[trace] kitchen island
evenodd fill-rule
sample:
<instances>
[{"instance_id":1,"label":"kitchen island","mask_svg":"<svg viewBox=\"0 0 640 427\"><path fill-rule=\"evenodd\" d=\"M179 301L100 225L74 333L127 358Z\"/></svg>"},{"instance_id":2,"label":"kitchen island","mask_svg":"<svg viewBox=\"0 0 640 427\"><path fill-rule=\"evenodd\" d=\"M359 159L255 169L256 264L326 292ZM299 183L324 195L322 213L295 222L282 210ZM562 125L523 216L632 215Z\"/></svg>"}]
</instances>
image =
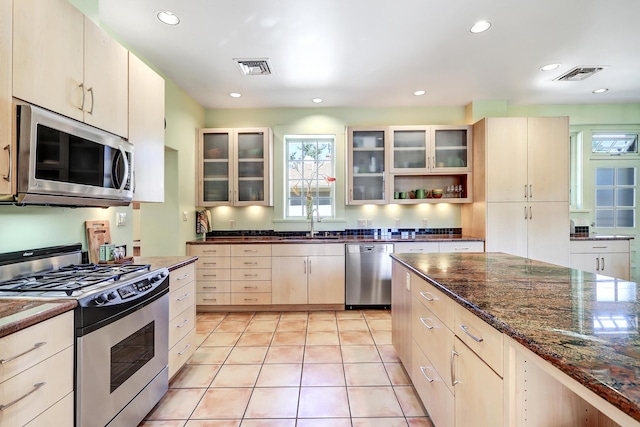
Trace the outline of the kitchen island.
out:
<instances>
[{"instance_id":1,"label":"kitchen island","mask_svg":"<svg viewBox=\"0 0 640 427\"><path fill-rule=\"evenodd\" d=\"M503 397L493 411L501 425L542 425L562 419L572 418L570 425L613 425L640 426L640 341L638 325L640 306L635 283L499 253L440 254L394 254L393 296L392 311L395 317L405 312L422 322L394 322L394 343L419 392L421 388L419 374L425 374L430 387L439 377L451 394L451 410L458 416L457 405L467 404L457 400L460 369L453 359L462 351L472 349L482 360L480 365L491 368L490 375L497 380L498 391ZM432 361L420 351L433 352L428 346L411 346L422 339L420 334L434 329L432 323L440 318L448 329L454 347L450 365L438 372L437 353L432 355L434 370L425 366ZM455 314L450 314L428 306L438 299L450 304ZM481 347L490 343L494 355L487 355ZM590 412L596 421L579 421ZM410 302L401 300L406 289ZM479 325L471 329L467 326L474 320ZM479 388L479 393L488 394L488 389ZM492 327L483 333L481 325ZM424 314L415 313L425 305ZM455 418L452 413L447 421Z\"/></svg>"}]
</instances>

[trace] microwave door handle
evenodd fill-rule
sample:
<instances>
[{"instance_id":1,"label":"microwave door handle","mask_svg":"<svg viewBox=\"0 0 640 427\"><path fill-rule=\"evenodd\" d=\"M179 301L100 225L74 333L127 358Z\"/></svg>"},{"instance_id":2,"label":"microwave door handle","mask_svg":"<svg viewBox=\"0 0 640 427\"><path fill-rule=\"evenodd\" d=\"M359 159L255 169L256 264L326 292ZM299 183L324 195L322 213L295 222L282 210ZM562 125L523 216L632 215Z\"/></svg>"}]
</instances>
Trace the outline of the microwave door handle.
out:
<instances>
[{"instance_id":1,"label":"microwave door handle","mask_svg":"<svg viewBox=\"0 0 640 427\"><path fill-rule=\"evenodd\" d=\"M124 163L124 175L121 183L119 187L120 192L121 191L125 189L124 188L126 184L129 177L129 167L127 159L125 150L121 144L118 148L121 154L121 159Z\"/></svg>"}]
</instances>

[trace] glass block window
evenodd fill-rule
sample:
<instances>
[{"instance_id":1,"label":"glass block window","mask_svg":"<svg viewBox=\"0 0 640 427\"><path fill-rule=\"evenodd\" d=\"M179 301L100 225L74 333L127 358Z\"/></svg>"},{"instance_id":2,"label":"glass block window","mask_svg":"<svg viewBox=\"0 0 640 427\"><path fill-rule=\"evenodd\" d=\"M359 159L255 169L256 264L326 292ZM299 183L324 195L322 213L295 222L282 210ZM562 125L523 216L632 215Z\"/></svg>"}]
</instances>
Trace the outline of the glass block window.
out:
<instances>
[{"instance_id":1,"label":"glass block window","mask_svg":"<svg viewBox=\"0 0 640 427\"><path fill-rule=\"evenodd\" d=\"M636 201L636 191L637 185L636 168L626 167L595 168L595 226L606 228L635 228Z\"/></svg>"},{"instance_id":2,"label":"glass block window","mask_svg":"<svg viewBox=\"0 0 640 427\"><path fill-rule=\"evenodd\" d=\"M626 133L592 133L592 153L596 154L615 155L638 154L638 134Z\"/></svg>"},{"instance_id":3,"label":"glass block window","mask_svg":"<svg viewBox=\"0 0 640 427\"><path fill-rule=\"evenodd\" d=\"M325 218L334 216L335 198L335 188L334 168L335 154L334 150L335 142L335 135L285 135L286 168L285 175L286 180L285 217L290 218L306 218L313 209L317 209L320 216Z\"/></svg>"}]
</instances>

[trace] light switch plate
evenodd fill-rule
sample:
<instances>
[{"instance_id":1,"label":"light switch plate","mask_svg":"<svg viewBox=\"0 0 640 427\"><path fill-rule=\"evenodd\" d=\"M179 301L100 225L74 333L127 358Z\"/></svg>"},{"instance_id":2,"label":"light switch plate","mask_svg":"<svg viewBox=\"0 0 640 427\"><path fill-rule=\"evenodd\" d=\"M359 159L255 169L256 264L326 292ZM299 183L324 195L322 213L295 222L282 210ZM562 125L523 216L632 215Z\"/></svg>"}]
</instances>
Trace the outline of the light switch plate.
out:
<instances>
[{"instance_id":1,"label":"light switch plate","mask_svg":"<svg viewBox=\"0 0 640 427\"><path fill-rule=\"evenodd\" d=\"M188 220L188 213L187 211L183 211L183 222L187 222Z\"/></svg>"},{"instance_id":2,"label":"light switch plate","mask_svg":"<svg viewBox=\"0 0 640 427\"><path fill-rule=\"evenodd\" d=\"M367 220L365 219L359 219L358 218L357 223L358 228L365 228L367 223Z\"/></svg>"},{"instance_id":3,"label":"light switch plate","mask_svg":"<svg viewBox=\"0 0 640 427\"><path fill-rule=\"evenodd\" d=\"M422 225L424 228L428 228L428 220L427 218L423 218L422 221Z\"/></svg>"},{"instance_id":4,"label":"light switch plate","mask_svg":"<svg viewBox=\"0 0 640 427\"><path fill-rule=\"evenodd\" d=\"M408 292L409 290L410 292L410 279L411 277L409 272L405 272L405 286Z\"/></svg>"},{"instance_id":5,"label":"light switch plate","mask_svg":"<svg viewBox=\"0 0 640 427\"><path fill-rule=\"evenodd\" d=\"M126 225L126 212L116 212L116 226L122 226Z\"/></svg>"},{"instance_id":6,"label":"light switch plate","mask_svg":"<svg viewBox=\"0 0 640 427\"><path fill-rule=\"evenodd\" d=\"M235 220L231 219L229 221L229 227L230 229L234 229L236 225Z\"/></svg>"}]
</instances>

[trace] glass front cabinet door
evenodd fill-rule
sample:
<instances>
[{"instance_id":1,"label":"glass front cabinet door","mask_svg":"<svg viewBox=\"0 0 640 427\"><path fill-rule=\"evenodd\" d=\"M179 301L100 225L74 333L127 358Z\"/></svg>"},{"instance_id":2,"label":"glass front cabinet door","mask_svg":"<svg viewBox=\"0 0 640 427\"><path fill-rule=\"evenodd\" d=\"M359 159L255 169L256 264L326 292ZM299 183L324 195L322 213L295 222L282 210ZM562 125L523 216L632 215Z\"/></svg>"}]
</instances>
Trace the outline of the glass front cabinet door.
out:
<instances>
[{"instance_id":1,"label":"glass front cabinet door","mask_svg":"<svg viewBox=\"0 0 640 427\"><path fill-rule=\"evenodd\" d=\"M470 158L471 126L411 126L391 127L392 146L391 153L391 173L458 173L470 171Z\"/></svg>"},{"instance_id":2,"label":"glass front cabinet door","mask_svg":"<svg viewBox=\"0 0 640 427\"><path fill-rule=\"evenodd\" d=\"M347 191L348 203L353 205L364 204L382 204L387 202L388 190L388 181L385 177L387 166L386 146L388 138L387 128L348 128L348 187Z\"/></svg>"},{"instance_id":3,"label":"glass front cabinet door","mask_svg":"<svg viewBox=\"0 0 640 427\"><path fill-rule=\"evenodd\" d=\"M270 206L272 202L271 192L272 144L271 130L267 128L247 128L245 129L200 129L198 143L198 178L197 182L198 206L246 206L253 205Z\"/></svg>"}]
</instances>

